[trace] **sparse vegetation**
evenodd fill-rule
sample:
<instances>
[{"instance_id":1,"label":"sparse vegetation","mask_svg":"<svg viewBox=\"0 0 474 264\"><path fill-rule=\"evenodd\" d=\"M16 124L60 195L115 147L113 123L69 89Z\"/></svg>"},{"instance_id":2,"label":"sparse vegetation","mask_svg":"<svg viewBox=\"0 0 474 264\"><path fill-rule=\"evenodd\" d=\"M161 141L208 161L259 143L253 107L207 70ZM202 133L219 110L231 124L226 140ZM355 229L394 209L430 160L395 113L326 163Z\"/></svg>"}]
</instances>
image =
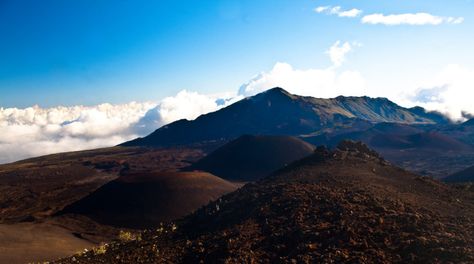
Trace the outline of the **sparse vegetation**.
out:
<instances>
[{"instance_id":1,"label":"sparse vegetation","mask_svg":"<svg viewBox=\"0 0 474 264\"><path fill-rule=\"evenodd\" d=\"M121 230L119 234L119 240L124 241L124 242L133 240L133 236L132 236L131 232L129 232Z\"/></svg>"},{"instance_id":2,"label":"sparse vegetation","mask_svg":"<svg viewBox=\"0 0 474 264\"><path fill-rule=\"evenodd\" d=\"M93 251L95 255L105 254L107 252L108 244L103 244L97 247L93 248Z\"/></svg>"},{"instance_id":3,"label":"sparse vegetation","mask_svg":"<svg viewBox=\"0 0 474 264\"><path fill-rule=\"evenodd\" d=\"M139 233L133 233L129 231L127 231L121 230L118 237L120 241L124 242L135 241L135 240L140 241L141 239L141 234Z\"/></svg>"}]
</instances>

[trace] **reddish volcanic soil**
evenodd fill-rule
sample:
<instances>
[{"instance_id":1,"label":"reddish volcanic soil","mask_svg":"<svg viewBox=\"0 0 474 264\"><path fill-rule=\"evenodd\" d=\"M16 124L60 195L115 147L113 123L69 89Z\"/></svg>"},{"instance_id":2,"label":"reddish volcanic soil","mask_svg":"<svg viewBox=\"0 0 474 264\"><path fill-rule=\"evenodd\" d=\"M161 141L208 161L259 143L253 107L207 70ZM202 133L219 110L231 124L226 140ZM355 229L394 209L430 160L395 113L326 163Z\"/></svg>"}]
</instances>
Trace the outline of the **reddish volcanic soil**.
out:
<instances>
[{"instance_id":1,"label":"reddish volcanic soil","mask_svg":"<svg viewBox=\"0 0 474 264\"><path fill-rule=\"evenodd\" d=\"M258 182L249 184L234 192L225 196L179 221L165 225L160 228L143 232L140 237L129 242L118 242L110 244L99 254L92 252L61 260L56 263L249 263L474 263L474 193L451 187L435 180L415 175L393 166L362 144L344 141L335 152L319 147L314 155L294 163Z\"/></svg>"},{"instance_id":2,"label":"reddish volcanic soil","mask_svg":"<svg viewBox=\"0 0 474 264\"><path fill-rule=\"evenodd\" d=\"M173 220L183 216L229 192L236 190L240 185L231 183L208 173L200 172L158 172L152 173L126 174L115 180L104 185L88 196L66 207L60 214L79 214L84 215L100 223L119 227L138 228L148 228L157 226L162 222Z\"/></svg>"},{"instance_id":3,"label":"reddish volcanic soil","mask_svg":"<svg viewBox=\"0 0 474 264\"><path fill-rule=\"evenodd\" d=\"M204 156L203 152L198 149L156 149L115 147L103 149L57 154L31 159L4 165L0 165L0 223L14 223L20 221L31 221L48 217L59 211L68 205L86 196L105 184L117 178L121 173L128 172L177 170Z\"/></svg>"},{"instance_id":4,"label":"reddish volcanic soil","mask_svg":"<svg viewBox=\"0 0 474 264\"><path fill-rule=\"evenodd\" d=\"M292 162L310 155L314 151L314 146L298 138L289 136L258 136L244 135L230 142L219 148L194 164L188 169L193 170L201 170L206 171L225 179L245 182L258 180L266 176L272 172Z\"/></svg>"},{"instance_id":5,"label":"reddish volcanic soil","mask_svg":"<svg viewBox=\"0 0 474 264\"><path fill-rule=\"evenodd\" d=\"M66 207L87 197L99 189L112 184L137 186L150 175L159 179L151 183L158 186L174 199L166 204L164 193L159 194L162 200L147 203L165 207L154 209L168 220L176 216L180 216L190 212L208 203L209 199L217 198L218 194L234 190L234 185L207 174L188 174L176 173L180 168L188 166L205 155L203 150L195 148L182 148L160 149L129 147L115 147L102 149L57 154L30 159L0 166L0 263L22 263L56 258L72 254L105 241L109 241L117 237L119 229L109 226L99 224L84 216L76 214L57 214ZM184 191L182 198L172 191ZM185 201L189 202L171 206L178 200ZM143 172L153 171L153 174L139 174ZM205 184L213 183L207 191ZM175 180L171 178L177 175L181 176ZM187 186L178 186L187 181ZM127 199L119 195L116 199ZM119 180L120 175L128 175ZM172 173L159 174L164 171ZM150 183L143 183L147 187Z\"/></svg>"}]
</instances>

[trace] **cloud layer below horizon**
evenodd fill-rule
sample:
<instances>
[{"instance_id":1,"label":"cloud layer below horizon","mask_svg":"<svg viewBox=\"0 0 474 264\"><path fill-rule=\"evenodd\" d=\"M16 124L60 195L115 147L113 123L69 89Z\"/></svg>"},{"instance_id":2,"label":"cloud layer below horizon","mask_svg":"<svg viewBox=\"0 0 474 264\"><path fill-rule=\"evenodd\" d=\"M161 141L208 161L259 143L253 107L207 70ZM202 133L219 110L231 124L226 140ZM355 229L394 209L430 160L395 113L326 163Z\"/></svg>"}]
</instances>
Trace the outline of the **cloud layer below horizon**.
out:
<instances>
[{"instance_id":1,"label":"cloud layer below horizon","mask_svg":"<svg viewBox=\"0 0 474 264\"><path fill-rule=\"evenodd\" d=\"M43 108L36 106L23 109L13 108L0 108L0 164L36 156L54 153L113 146L137 137L146 135L161 126L179 119L193 119L202 114L217 110L234 101L231 100L222 102L211 96L183 90L173 97L167 97L157 104L149 102L140 103L134 102L119 105L103 104L95 106L80 106Z\"/></svg>"}]
</instances>

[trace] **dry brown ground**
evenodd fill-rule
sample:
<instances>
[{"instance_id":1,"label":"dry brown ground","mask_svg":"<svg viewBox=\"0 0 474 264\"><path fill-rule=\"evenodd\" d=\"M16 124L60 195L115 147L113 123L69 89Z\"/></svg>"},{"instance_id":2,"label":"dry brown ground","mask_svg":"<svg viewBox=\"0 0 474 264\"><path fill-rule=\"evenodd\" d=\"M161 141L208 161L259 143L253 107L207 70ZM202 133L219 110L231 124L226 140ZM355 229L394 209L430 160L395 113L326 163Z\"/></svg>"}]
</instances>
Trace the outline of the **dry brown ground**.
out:
<instances>
[{"instance_id":1,"label":"dry brown ground","mask_svg":"<svg viewBox=\"0 0 474 264\"><path fill-rule=\"evenodd\" d=\"M76 237L68 230L64 228L47 223L18 223L16 224L0 224L0 263L6 263L13 264L20 263L39 262L53 259L76 253L85 248L89 248L96 245L86 240Z\"/></svg>"},{"instance_id":2,"label":"dry brown ground","mask_svg":"<svg viewBox=\"0 0 474 264\"><path fill-rule=\"evenodd\" d=\"M173 171L190 164L204 155L203 150L182 148L168 149L159 149L128 147L113 147L101 149L56 154L30 159L9 164L0 165L0 263L24 263L28 261L38 261L66 256L96 245L102 241L109 241L117 235L118 229L98 224L85 217L74 215L54 216L66 206L85 197L102 186L116 179L125 172Z\"/></svg>"},{"instance_id":3,"label":"dry brown ground","mask_svg":"<svg viewBox=\"0 0 474 264\"><path fill-rule=\"evenodd\" d=\"M474 194L428 178L415 175L391 165L363 146L347 143L334 153L320 148L313 156L294 163L262 181L251 184L223 197L184 219L158 229L145 231L139 239L126 243L112 243L100 254L82 254L57 262L65 263L376 263L474 263Z\"/></svg>"}]
</instances>

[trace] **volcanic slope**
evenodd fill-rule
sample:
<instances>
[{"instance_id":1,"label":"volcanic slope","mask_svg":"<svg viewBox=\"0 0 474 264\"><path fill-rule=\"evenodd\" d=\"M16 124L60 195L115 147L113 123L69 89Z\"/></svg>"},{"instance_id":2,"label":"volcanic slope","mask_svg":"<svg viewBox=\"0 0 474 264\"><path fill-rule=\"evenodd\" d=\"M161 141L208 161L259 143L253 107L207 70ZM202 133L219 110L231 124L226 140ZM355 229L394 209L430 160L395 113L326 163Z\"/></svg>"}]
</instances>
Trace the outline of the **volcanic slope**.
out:
<instances>
[{"instance_id":1,"label":"volcanic slope","mask_svg":"<svg viewBox=\"0 0 474 264\"><path fill-rule=\"evenodd\" d=\"M355 97L345 97L341 96L330 99L325 99L293 95L280 88L274 88L267 91L242 100L215 112L203 115L192 121L180 120L164 126L147 136L123 143L124 146L163 146L192 144L192 143L225 139L230 140L245 134L262 135L290 135L295 136L312 133L324 128L329 128L338 124L350 122L354 125L365 126L369 123L390 122L413 124L433 124L440 121L432 118L433 113L427 114L422 111L416 111L401 107L385 98ZM354 123L354 119L361 121Z\"/></svg>"},{"instance_id":2,"label":"volcanic slope","mask_svg":"<svg viewBox=\"0 0 474 264\"><path fill-rule=\"evenodd\" d=\"M124 175L115 180L104 185L88 196L66 207L60 214L78 214L86 216L99 223L118 227L139 228L150 228L158 226L161 222L173 220L183 216L229 192L236 190L239 185L228 182L211 174L202 172L153 172L148 173L139 173Z\"/></svg>"},{"instance_id":3,"label":"volcanic slope","mask_svg":"<svg viewBox=\"0 0 474 264\"><path fill-rule=\"evenodd\" d=\"M461 132L466 125L462 124L453 124L444 126L436 125L414 125L395 123L378 123L365 130L347 131L347 128L334 129L328 132L315 136L303 137L304 140L314 144L319 144L323 143L332 146L337 146L338 142L347 139L361 141L365 143L378 152L386 159L410 171L440 179L463 169L469 164L474 163L474 145L470 145L468 135L463 138Z\"/></svg>"},{"instance_id":4,"label":"volcanic slope","mask_svg":"<svg viewBox=\"0 0 474 264\"><path fill-rule=\"evenodd\" d=\"M311 156L292 164L256 183L252 183L210 204L176 223L172 223L156 230L143 232L139 239L126 243L115 243L108 245L102 255L91 252L61 261L57 263L198 263L202 261L206 263L395 263L474 263L474 203L472 194L455 189L437 181L415 175L392 166L363 144L345 141L341 143L336 151L330 151L321 147Z\"/></svg>"},{"instance_id":5,"label":"volcanic slope","mask_svg":"<svg viewBox=\"0 0 474 264\"><path fill-rule=\"evenodd\" d=\"M186 149L182 148L166 149L132 148L115 147L100 149L56 154L34 158L0 166L0 223L14 223L27 220L44 219L49 217L61 210L66 206L79 200L91 193L103 185L116 179L124 172L163 171L176 171L180 168L189 166L191 162L201 159L204 155L203 151L196 149Z\"/></svg>"},{"instance_id":6,"label":"volcanic slope","mask_svg":"<svg viewBox=\"0 0 474 264\"><path fill-rule=\"evenodd\" d=\"M0 165L0 263L35 263L54 258L65 257L87 247L112 240L118 236L119 228L99 224L84 216L75 214L56 216L65 207L82 199L107 184L126 174L143 172L177 171L204 157L204 152L200 149L177 148L163 149L139 148L132 147L126 148L114 147L93 150L55 154L21 161L9 164ZM196 209L208 203L208 200L201 199L202 204L194 203ZM187 214L193 210L182 213Z\"/></svg>"},{"instance_id":7,"label":"volcanic slope","mask_svg":"<svg viewBox=\"0 0 474 264\"><path fill-rule=\"evenodd\" d=\"M443 178L443 181L453 183L459 183L470 182L474 182L474 166L472 166L468 168L453 174L445 178Z\"/></svg>"},{"instance_id":8,"label":"volcanic slope","mask_svg":"<svg viewBox=\"0 0 474 264\"><path fill-rule=\"evenodd\" d=\"M302 158L308 156L313 153L314 146L302 140L295 137L285 136L255 136L245 135L226 144L192 165L189 169L206 171L225 179L236 181L254 181L268 175L272 172L294 161Z\"/></svg>"},{"instance_id":9,"label":"volcanic slope","mask_svg":"<svg viewBox=\"0 0 474 264\"><path fill-rule=\"evenodd\" d=\"M405 124L389 123L379 123L364 131L360 131L337 135L330 140L330 143L336 144L343 139L348 139L366 142L370 146L379 149L406 149L429 150L444 152L449 151L473 151L473 146L458 140L448 135L446 135L437 131L425 131L421 128L419 128Z\"/></svg>"}]
</instances>

